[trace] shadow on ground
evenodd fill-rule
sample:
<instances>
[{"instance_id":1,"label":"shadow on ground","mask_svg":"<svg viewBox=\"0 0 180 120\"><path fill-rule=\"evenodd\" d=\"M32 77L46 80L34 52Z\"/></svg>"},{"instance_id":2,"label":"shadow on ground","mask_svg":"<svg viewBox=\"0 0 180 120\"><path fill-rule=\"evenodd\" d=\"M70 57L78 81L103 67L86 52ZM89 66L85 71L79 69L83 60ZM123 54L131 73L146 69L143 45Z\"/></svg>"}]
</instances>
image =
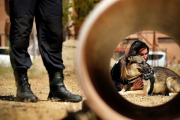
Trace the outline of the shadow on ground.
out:
<instances>
[{"instance_id":1,"label":"shadow on ground","mask_svg":"<svg viewBox=\"0 0 180 120\"><path fill-rule=\"evenodd\" d=\"M11 96L0 96L0 100L13 101L17 100L16 99L16 97L9 95Z\"/></svg>"},{"instance_id":2,"label":"shadow on ground","mask_svg":"<svg viewBox=\"0 0 180 120\"><path fill-rule=\"evenodd\" d=\"M82 110L80 110L76 112L68 112L67 118L66 116L63 120L100 120L100 119L95 113L95 112L90 109L88 105L86 100L84 100L82 104L84 104L82 106Z\"/></svg>"}]
</instances>

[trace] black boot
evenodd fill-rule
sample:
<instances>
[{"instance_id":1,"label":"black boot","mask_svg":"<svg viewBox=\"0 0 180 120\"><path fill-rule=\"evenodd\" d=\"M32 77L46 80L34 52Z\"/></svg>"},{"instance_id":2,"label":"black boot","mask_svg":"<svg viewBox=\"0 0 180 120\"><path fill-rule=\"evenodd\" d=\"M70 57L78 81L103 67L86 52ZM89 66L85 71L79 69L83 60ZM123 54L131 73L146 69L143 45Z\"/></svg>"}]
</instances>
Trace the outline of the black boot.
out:
<instances>
[{"instance_id":1,"label":"black boot","mask_svg":"<svg viewBox=\"0 0 180 120\"><path fill-rule=\"evenodd\" d=\"M59 71L52 73L49 74L50 88L50 90L48 98L49 99L57 101L65 101L74 102L78 102L82 100L82 97L81 96L70 93L66 88L63 82L64 78L63 74L63 70L61 68Z\"/></svg>"},{"instance_id":2,"label":"black boot","mask_svg":"<svg viewBox=\"0 0 180 120\"><path fill-rule=\"evenodd\" d=\"M14 70L14 74L17 87L17 92L16 96L18 101L22 101L37 102L38 100L38 99L33 93L30 88L30 84L28 83L27 70L28 69L17 69L19 70Z\"/></svg>"}]
</instances>

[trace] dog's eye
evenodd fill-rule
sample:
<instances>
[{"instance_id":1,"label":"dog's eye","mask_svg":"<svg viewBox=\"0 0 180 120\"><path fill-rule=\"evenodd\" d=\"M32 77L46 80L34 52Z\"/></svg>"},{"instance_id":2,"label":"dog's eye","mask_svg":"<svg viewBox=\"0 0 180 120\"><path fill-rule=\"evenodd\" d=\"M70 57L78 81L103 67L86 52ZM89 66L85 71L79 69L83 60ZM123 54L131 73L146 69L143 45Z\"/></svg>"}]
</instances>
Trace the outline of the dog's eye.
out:
<instances>
[{"instance_id":1,"label":"dog's eye","mask_svg":"<svg viewBox=\"0 0 180 120\"><path fill-rule=\"evenodd\" d=\"M144 65L142 64L144 63L139 61L138 64L140 65Z\"/></svg>"},{"instance_id":2,"label":"dog's eye","mask_svg":"<svg viewBox=\"0 0 180 120\"><path fill-rule=\"evenodd\" d=\"M136 62L134 61L132 61L131 64L136 64Z\"/></svg>"},{"instance_id":3,"label":"dog's eye","mask_svg":"<svg viewBox=\"0 0 180 120\"><path fill-rule=\"evenodd\" d=\"M141 65L143 65L143 62L140 62L142 63L138 63Z\"/></svg>"}]
</instances>

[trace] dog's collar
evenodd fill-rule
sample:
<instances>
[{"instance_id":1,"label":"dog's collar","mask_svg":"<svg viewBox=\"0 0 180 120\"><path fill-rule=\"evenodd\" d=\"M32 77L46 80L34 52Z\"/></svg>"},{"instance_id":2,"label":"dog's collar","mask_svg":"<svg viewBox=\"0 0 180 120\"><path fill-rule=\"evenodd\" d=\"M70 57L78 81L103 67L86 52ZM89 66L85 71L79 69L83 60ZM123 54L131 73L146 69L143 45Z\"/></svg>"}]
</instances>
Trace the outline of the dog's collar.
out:
<instances>
[{"instance_id":1,"label":"dog's collar","mask_svg":"<svg viewBox=\"0 0 180 120\"><path fill-rule=\"evenodd\" d=\"M151 70L150 74L148 79L150 79L150 84L151 82L149 93L148 91L148 95L151 95L154 88L155 79L154 76L154 70ZM135 81L136 80L142 77L144 80L148 80L143 78L145 77L141 75L138 77L134 78L130 80L128 80L128 84L130 85L134 85L133 84ZM147 77L147 76L146 75L146 77Z\"/></svg>"},{"instance_id":2,"label":"dog's collar","mask_svg":"<svg viewBox=\"0 0 180 120\"><path fill-rule=\"evenodd\" d=\"M150 89L148 93L149 95L153 93L152 92L154 88L155 79L154 74L154 70L151 70L150 82L151 84Z\"/></svg>"},{"instance_id":3,"label":"dog's collar","mask_svg":"<svg viewBox=\"0 0 180 120\"><path fill-rule=\"evenodd\" d=\"M142 75L139 76L130 80L128 80L128 83L129 85L132 84L138 79L142 77Z\"/></svg>"},{"instance_id":4,"label":"dog's collar","mask_svg":"<svg viewBox=\"0 0 180 120\"><path fill-rule=\"evenodd\" d=\"M127 80L127 83L130 85L132 85L135 81L136 80L140 78L141 77L143 76L141 75L137 77L130 80ZM126 73L127 74L128 74L127 69L125 69Z\"/></svg>"}]
</instances>

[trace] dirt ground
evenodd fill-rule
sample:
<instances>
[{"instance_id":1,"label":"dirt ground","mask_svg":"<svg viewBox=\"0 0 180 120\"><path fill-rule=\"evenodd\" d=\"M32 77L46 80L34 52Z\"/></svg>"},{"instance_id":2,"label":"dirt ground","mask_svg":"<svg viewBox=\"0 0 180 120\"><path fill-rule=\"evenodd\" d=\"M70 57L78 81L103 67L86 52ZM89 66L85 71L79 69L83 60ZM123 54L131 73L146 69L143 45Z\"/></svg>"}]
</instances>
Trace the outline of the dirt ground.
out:
<instances>
[{"instance_id":1,"label":"dirt ground","mask_svg":"<svg viewBox=\"0 0 180 120\"><path fill-rule=\"evenodd\" d=\"M47 100L49 89L48 75L44 67L42 62L41 57L39 57L34 60L34 64L32 68L28 71L29 79L29 83L31 84L31 88L34 93L39 99L40 100L36 103L22 102L17 102L16 99L16 88L12 69L10 68L6 68L0 67L0 120L25 120L23 119L30 120L61 120L66 118L69 114L70 113L75 113L81 110L82 110L82 104L85 99L86 99L82 89L77 78L74 66L74 53L76 49L76 41L72 40L63 43L63 58L66 68L64 72L65 78L64 82L66 86L69 91L75 94L81 95L83 97L83 101L81 102L76 103L64 102L57 102L49 101ZM135 104L142 106L146 106L150 107L163 104L172 99L174 97L158 95L159 96L148 96L128 95L130 96L125 96L125 99ZM80 117L76 116L76 119L83 120L88 120L88 117Z\"/></svg>"}]
</instances>

